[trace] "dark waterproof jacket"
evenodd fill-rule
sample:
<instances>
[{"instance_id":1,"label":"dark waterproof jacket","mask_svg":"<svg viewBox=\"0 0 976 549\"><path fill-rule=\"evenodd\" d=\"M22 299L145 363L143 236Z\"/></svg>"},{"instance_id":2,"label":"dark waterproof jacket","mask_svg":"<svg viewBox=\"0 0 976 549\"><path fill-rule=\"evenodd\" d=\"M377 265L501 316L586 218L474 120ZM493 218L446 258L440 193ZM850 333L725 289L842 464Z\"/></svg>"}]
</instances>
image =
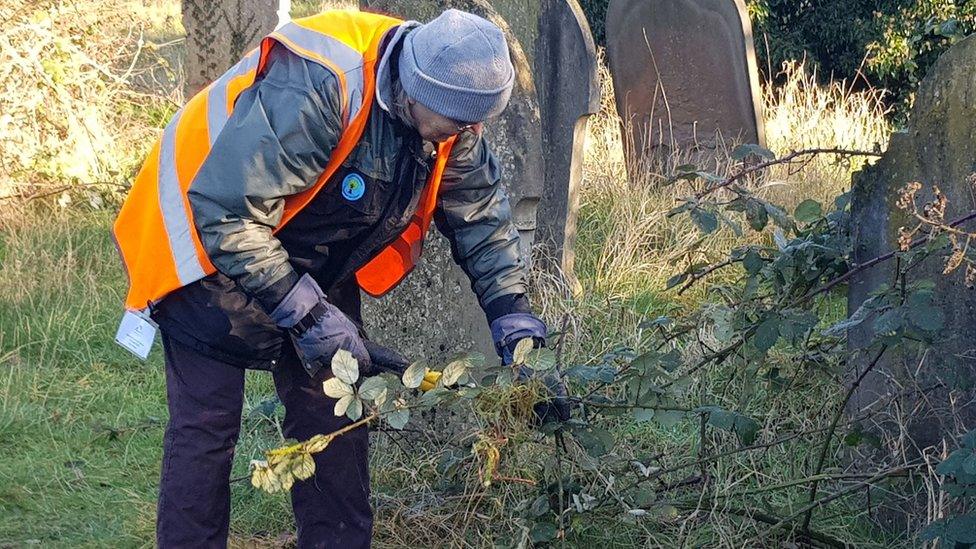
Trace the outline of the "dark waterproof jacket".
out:
<instances>
[{"instance_id":1,"label":"dark waterproof jacket","mask_svg":"<svg viewBox=\"0 0 976 549\"><path fill-rule=\"evenodd\" d=\"M359 323L359 290L352 274L400 234L414 213L433 162L433 148L397 115L396 61L401 36L410 29L410 24L391 30L379 68L377 94L363 138L322 191L277 234L271 233L282 217L284 198L314 185L341 134L338 84L331 72L276 45L265 70L253 86L241 94L229 120L187 193L201 240L218 272L171 294L154 307L153 317L167 335L208 355L245 367L271 369L281 353L286 337L268 315L304 272L314 276L331 301ZM458 136L443 176L435 219L438 229L451 241L454 258L471 279L472 287L490 318L525 309L526 276L507 197L500 184L501 170L480 132L467 131ZM366 185L361 197L343 191L341 181L354 172Z\"/></svg>"}]
</instances>

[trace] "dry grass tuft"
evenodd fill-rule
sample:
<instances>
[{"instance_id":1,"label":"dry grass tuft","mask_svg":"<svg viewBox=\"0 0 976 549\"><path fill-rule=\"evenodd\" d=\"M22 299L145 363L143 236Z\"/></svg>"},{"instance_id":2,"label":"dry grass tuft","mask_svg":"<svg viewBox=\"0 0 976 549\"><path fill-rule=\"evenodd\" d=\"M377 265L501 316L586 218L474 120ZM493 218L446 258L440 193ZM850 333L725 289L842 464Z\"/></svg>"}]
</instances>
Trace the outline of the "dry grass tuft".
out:
<instances>
[{"instance_id":1,"label":"dry grass tuft","mask_svg":"<svg viewBox=\"0 0 976 549\"><path fill-rule=\"evenodd\" d=\"M590 290L611 298L630 296L643 289L657 286L676 271L676 266L690 260L685 251L701 237L687 219L665 217L678 198L690 194L690 183L665 184L669 175L667 167L694 160L689 153L678 151L663 159L646 157L628 171L621 141L620 120L614 108L612 82L605 66L602 71L603 101L601 112L590 119L584 160L577 262ZM765 90L763 110L766 118L767 147L779 155L795 150L827 146L873 151L884 146L891 131L881 90L851 91L841 82L822 87L802 63L790 63L783 67L784 85ZM860 159L843 161L823 156L799 168L775 167L758 188L759 193L790 208L807 197L827 202L849 188L851 174L862 166ZM736 143L721 142L711 166L701 166L719 175L728 175L735 163L728 157ZM735 238L727 230L704 238L704 254L724 254Z\"/></svg>"},{"instance_id":2,"label":"dry grass tuft","mask_svg":"<svg viewBox=\"0 0 976 549\"><path fill-rule=\"evenodd\" d=\"M69 184L124 184L137 165L162 122L178 107L180 97L138 91L136 81L148 84L150 76L165 67L156 47L146 44L144 36L154 31L154 18L134 20L126 15L135 9L131 2L116 0L98 3L43 0L23 6L0 5L0 19L5 22L0 34L0 122L0 148L5 152L0 160L0 195L34 193L40 188ZM161 15L175 4L147 1L138 6L143 13Z\"/></svg>"}]
</instances>

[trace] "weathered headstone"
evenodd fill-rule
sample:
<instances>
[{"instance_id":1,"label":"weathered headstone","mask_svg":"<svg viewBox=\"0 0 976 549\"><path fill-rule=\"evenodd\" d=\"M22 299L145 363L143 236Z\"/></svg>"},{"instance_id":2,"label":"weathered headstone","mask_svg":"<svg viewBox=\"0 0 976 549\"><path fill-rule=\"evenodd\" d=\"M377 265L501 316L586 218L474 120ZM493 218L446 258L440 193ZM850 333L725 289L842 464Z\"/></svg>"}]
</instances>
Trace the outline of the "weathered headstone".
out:
<instances>
[{"instance_id":1,"label":"weathered headstone","mask_svg":"<svg viewBox=\"0 0 976 549\"><path fill-rule=\"evenodd\" d=\"M947 222L976 210L975 193L969 178L976 169L976 68L976 37L970 37L950 49L935 65L921 85L907 129L892 136L886 155L876 164L855 175L852 196L852 264L863 264L898 248L899 227L914 227L914 221L896 205L900 189L910 182L922 182L929 201L933 184L938 186L948 199ZM850 403L849 412L855 416L878 411L864 426L880 436L885 445L875 456L887 460L893 455L910 460L926 449L950 441L968 429L976 428L976 391L960 388L958 381L971 385L976 376L976 293L965 286L963 269L949 276L943 275L944 261L932 257L910 271L908 283L925 278L935 282L935 306L944 317L943 337L947 338L922 356L908 351L889 352L865 378ZM856 274L850 282L848 298L849 312L855 312L874 290L895 283L895 261L888 261ZM924 520L926 513L916 513L902 504L892 513L882 514L894 527L914 530L916 520ZM849 332L849 347L856 352L866 348L875 337L873 318ZM874 356L864 352L858 354L858 372L862 372ZM976 222L960 227L970 231L976 230Z\"/></svg>"},{"instance_id":2,"label":"weathered headstone","mask_svg":"<svg viewBox=\"0 0 976 549\"><path fill-rule=\"evenodd\" d=\"M240 59L248 51L257 45L263 36L274 30L278 19L279 0L182 0L182 20L186 33L186 54L184 68L186 79L184 90L187 99L209 84Z\"/></svg>"},{"instance_id":3,"label":"weathered headstone","mask_svg":"<svg viewBox=\"0 0 976 549\"><path fill-rule=\"evenodd\" d=\"M492 21L505 31L516 70L516 83L510 103L504 113L486 125L486 135L504 171L504 184L508 190L516 226L520 233L523 254L527 259L536 232L536 212L543 189L543 167L541 124L530 60L523 45L534 43L519 41L512 29L521 29L534 40L539 1L500 0L489 3L485 0L361 0L361 8L421 21L428 21L450 7L474 13ZM364 297L365 319L372 337L413 357L437 358L462 350L479 350L490 357L494 354L485 318L470 287L469 279L453 262L447 240L432 230L426 243L424 255L415 272L399 287L379 301Z\"/></svg>"},{"instance_id":4,"label":"weathered headstone","mask_svg":"<svg viewBox=\"0 0 976 549\"><path fill-rule=\"evenodd\" d=\"M595 46L586 18L576 0L542 0L538 35L535 46L536 78L542 122L543 147L545 162L545 185L538 213L539 218L537 240L545 246L547 256L553 259L556 266L574 290L580 289L574 271L574 249L576 234L576 212L578 208L578 189L582 175L583 149L588 117L600 109L600 87Z\"/></svg>"},{"instance_id":5,"label":"weathered headstone","mask_svg":"<svg viewBox=\"0 0 976 549\"><path fill-rule=\"evenodd\" d=\"M665 152L671 149L708 151L714 147L717 132L724 139L763 144L764 135L759 86L751 26L743 0L612 0L607 13L606 28L607 48L614 84L617 109L627 129L624 140L629 163L633 165L648 152Z\"/></svg>"}]
</instances>

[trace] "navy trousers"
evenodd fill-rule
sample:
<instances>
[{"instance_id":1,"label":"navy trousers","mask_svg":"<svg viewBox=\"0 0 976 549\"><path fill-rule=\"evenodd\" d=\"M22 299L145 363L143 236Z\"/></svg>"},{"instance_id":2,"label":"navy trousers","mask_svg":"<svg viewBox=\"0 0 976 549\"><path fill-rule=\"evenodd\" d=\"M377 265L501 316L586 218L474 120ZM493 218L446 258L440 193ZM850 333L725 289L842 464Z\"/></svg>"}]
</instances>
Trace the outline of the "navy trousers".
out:
<instances>
[{"instance_id":1,"label":"navy trousers","mask_svg":"<svg viewBox=\"0 0 976 549\"><path fill-rule=\"evenodd\" d=\"M161 548L226 548L230 516L230 473L241 420L244 392L244 370L206 356L164 335L167 393L170 417L165 434L157 517L157 543ZM290 491L297 528L298 544L301 548L352 548L369 547L372 527L372 513L369 502L368 433L365 427L337 437L327 449L315 457L316 472L313 478L296 483ZM346 417L336 418L333 412L335 401L322 392L322 382L332 374L326 369L313 379L303 369L292 352L282 359L273 375L277 393L286 410L283 431L286 437L305 440L317 434L332 432L350 423Z\"/></svg>"}]
</instances>

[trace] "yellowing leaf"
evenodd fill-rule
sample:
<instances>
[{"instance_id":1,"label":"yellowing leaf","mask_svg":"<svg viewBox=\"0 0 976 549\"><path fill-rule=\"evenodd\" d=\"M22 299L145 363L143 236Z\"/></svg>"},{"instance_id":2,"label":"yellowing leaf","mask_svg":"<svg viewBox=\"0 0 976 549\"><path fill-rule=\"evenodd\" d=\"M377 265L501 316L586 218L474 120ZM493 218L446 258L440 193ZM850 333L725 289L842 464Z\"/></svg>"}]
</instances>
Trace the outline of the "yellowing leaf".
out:
<instances>
[{"instance_id":1,"label":"yellowing leaf","mask_svg":"<svg viewBox=\"0 0 976 549\"><path fill-rule=\"evenodd\" d=\"M408 367L402 376L402 382L405 387L409 389L414 389L419 387L427 372L427 368L425 364L421 362L415 362Z\"/></svg>"},{"instance_id":2,"label":"yellowing leaf","mask_svg":"<svg viewBox=\"0 0 976 549\"><path fill-rule=\"evenodd\" d=\"M306 451L311 454L317 453L323 451L331 442L333 437L328 435L317 435L306 442Z\"/></svg>"},{"instance_id":3,"label":"yellowing leaf","mask_svg":"<svg viewBox=\"0 0 976 549\"><path fill-rule=\"evenodd\" d=\"M344 415L351 404L357 400L354 395L346 395L339 399L335 406L334 413L337 417Z\"/></svg>"},{"instance_id":4,"label":"yellowing leaf","mask_svg":"<svg viewBox=\"0 0 976 549\"><path fill-rule=\"evenodd\" d=\"M348 384L336 377L334 377L327 380L323 383L323 390L325 394L331 398L339 399L346 396L351 395L354 393L352 386Z\"/></svg>"},{"instance_id":5,"label":"yellowing leaf","mask_svg":"<svg viewBox=\"0 0 976 549\"><path fill-rule=\"evenodd\" d=\"M420 384L419 388L422 392L426 392L431 390L437 386L438 380L440 380L442 376L441 372L434 371L430 371L425 374L423 379Z\"/></svg>"},{"instance_id":6,"label":"yellowing leaf","mask_svg":"<svg viewBox=\"0 0 976 549\"><path fill-rule=\"evenodd\" d=\"M530 352L534 347L534 342L532 338L529 337L519 340L513 352L513 364L518 365L525 364L527 358Z\"/></svg>"},{"instance_id":7,"label":"yellowing leaf","mask_svg":"<svg viewBox=\"0 0 976 549\"><path fill-rule=\"evenodd\" d=\"M303 480L310 478L315 472L315 464L311 454L303 454L300 459L296 464L293 470L293 473L296 478Z\"/></svg>"},{"instance_id":8,"label":"yellowing leaf","mask_svg":"<svg viewBox=\"0 0 976 549\"><path fill-rule=\"evenodd\" d=\"M266 452L266 455L271 463L277 463L281 457L299 452L302 448L302 444L294 444L282 447Z\"/></svg>"},{"instance_id":9,"label":"yellowing leaf","mask_svg":"<svg viewBox=\"0 0 976 549\"><path fill-rule=\"evenodd\" d=\"M444 386L446 387L454 385L467 370L468 364L464 361L453 361L444 369L442 378Z\"/></svg>"},{"instance_id":10,"label":"yellowing leaf","mask_svg":"<svg viewBox=\"0 0 976 549\"><path fill-rule=\"evenodd\" d=\"M336 352L331 361L332 371L335 377L350 385L355 384L359 377L359 370L357 361L350 352L344 349L341 349Z\"/></svg>"}]
</instances>

